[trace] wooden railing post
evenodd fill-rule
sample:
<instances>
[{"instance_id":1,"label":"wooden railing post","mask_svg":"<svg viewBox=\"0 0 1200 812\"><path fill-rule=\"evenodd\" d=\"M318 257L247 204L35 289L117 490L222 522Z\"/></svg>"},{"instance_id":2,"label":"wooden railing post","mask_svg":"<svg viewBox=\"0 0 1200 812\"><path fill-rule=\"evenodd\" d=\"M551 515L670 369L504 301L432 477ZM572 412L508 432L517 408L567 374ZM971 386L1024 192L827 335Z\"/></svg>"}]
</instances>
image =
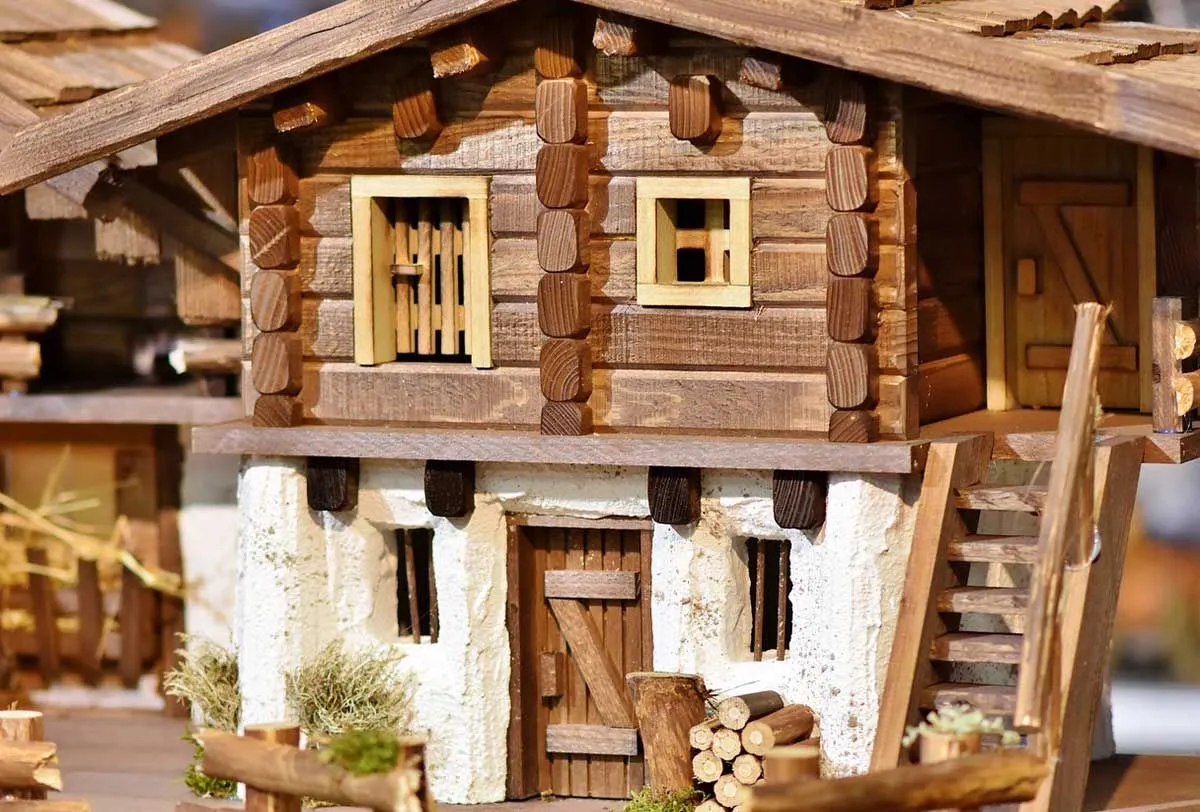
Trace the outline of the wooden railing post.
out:
<instances>
[{"instance_id":1,"label":"wooden railing post","mask_svg":"<svg viewBox=\"0 0 1200 812\"><path fill-rule=\"evenodd\" d=\"M1152 412L1153 428L1156 433L1180 433L1187 427L1186 415L1200 404L1200 371L1195 371L1195 359L1200 353L1200 320L1184 318L1184 300L1177 297L1156 297L1152 304L1151 342L1152 346Z\"/></svg>"}]
</instances>

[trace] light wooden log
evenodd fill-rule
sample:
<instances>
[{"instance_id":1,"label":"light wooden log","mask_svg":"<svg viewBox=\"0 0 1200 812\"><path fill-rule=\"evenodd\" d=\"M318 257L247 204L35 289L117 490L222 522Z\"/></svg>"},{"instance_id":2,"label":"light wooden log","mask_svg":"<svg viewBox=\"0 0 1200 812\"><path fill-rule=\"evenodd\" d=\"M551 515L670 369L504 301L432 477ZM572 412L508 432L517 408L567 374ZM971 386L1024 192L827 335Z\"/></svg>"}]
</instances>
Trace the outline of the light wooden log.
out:
<instances>
[{"instance_id":1,"label":"light wooden log","mask_svg":"<svg viewBox=\"0 0 1200 812\"><path fill-rule=\"evenodd\" d=\"M651 672L630 673L626 678L634 705L634 710L643 744L649 788L657 791L672 792L692 789L689 735L690 729L704 718L704 684L700 677L693 675Z\"/></svg>"},{"instance_id":2,"label":"light wooden log","mask_svg":"<svg viewBox=\"0 0 1200 812\"><path fill-rule=\"evenodd\" d=\"M209 374L234 375L240 372L242 362L243 342L239 339L203 338L180 338L170 354L170 360L175 371L196 374Z\"/></svg>"},{"instance_id":3,"label":"light wooden log","mask_svg":"<svg viewBox=\"0 0 1200 812\"><path fill-rule=\"evenodd\" d=\"M7 337L0 341L0 378L15 380L31 380L38 377L41 365L41 355L39 343L24 340L16 337Z\"/></svg>"},{"instance_id":4,"label":"light wooden log","mask_svg":"<svg viewBox=\"0 0 1200 812\"><path fill-rule=\"evenodd\" d=\"M692 748L696 750L707 750L711 748L715 729L720 726L719 719L713 717L706 720L692 727L689 732L689 741Z\"/></svg>"},{"instance_id":5,"label":"light wooden log","mask_svg":"<svg viewBox=\"0 0 1200 812\"><path fill-rule=\"evenodd\" d=\"M738 732L726 727L718 727L713 733L712 752L725 761L731 761L742 753L741 741Z\"/></svg>"},{"instance_id":6,"label":"light wooden log","mask_svg":"<svg viewBox=\"0 0 1200 812\"><path fill-rule=\"evenodd\" d=\"M445 198L439 205L441 274L440 285L441 296L440 351L443 355L455 355L458 351L458 331L456 319L458 303L458 275L455 249L456 217L456 209L454 201Z\"/></svg>"},{"instance_id":7,"label":"light wooden log","mask_svg":"<svg viewBox=\"0 0 1200 812\"><path fill-rule=\"evenodd\" d=\"M972 734L957 734L928 731L921 734L918 742L919 764L933 764L980 753L982 745L982 735L978 733ZM961 807L956 812L978 812L978 807ZM955 810L945 810L945 812L955 812Z\"/></svg>"},{"instance_id":8,"label":"light wooden log","mask_svg":"<svg viewBox=\"0 0 1200 812\"><path fill-rule=\"evenodd\" d=\"M423 198L418 204L417 253L417 263L423 269L417 284L418 321L417 328L417 352L422 355L431 355L434 351L433 305L434 293L433 281L434 273L433 233L434 213L432 201Z\"/></svg>"},{"instance_id":9,"label":"light wooden log","mask_svg":"<svg viewBox=\"0 0 1200 812\"><path fill-rule=\"evenodd\" d=\"M715 782L713 790L715 800L724 807L731 809L745 803L749 798L750 791L746 785L742 783L732 774L724 774Z\"/></svg>"},{"instance_id":10,"label":"light wooden log","mask_svg":"<svg viewBox=\"0 0 1200 812\"><path fill-rule=\"evenodd\" d=\"M44 716L39 711L15 710L0 711L0 741L17 742L38 742L44 740ZM45 799L48 795L44 789L26 789L13 792L14 797L29 800Z\"/></svg>"},{"instance_id":11,"label":"light wooden log","mask_svg":"<svg viewBox=\"0 0 1200 812\"><path fill-rule=\"evenodd\" d=\"M714 799L709 798L697 805L695 812L723 812L724 808Z\"/></svg>"},{"instance_id":12,"label":"light wooden log","mask_svg":"<svg viewBox=\"0 0 1200 812\"><path fill-rule=\"evenodd\" d=\"M1182 416L1198 406L1197 400L1200 395L1200 371L1178 373L1173 382L1176 399L1176 415Z\"/></svg>"},{"instance_id":13,"label":"light wooden log","mask_svg":"<svg viewBox=\"0 0 1200 812\"><path fill-rule=\"evenodd\" d=\"M766 716L748 723L743 730L741 737L742 745L749 754L764 755L777 746L790 744L804 738L810 734L814 725L814 716L811 708L800 704L787 706Z\"/></svg>"},{"instance_id":14,"label":"light wooden log","mask_svg":"<svg viewBox=\"0 0 1200 812\"><path fill-rule=\"evenodd\" d=\"M1151 325L1152 388L1151 395L1153 429L1159 433L1176 433L1182 430L1183 422L1178 411L1180 400L1176 380L1181 371L1181 365L1176 356L1176 325L1182 321L1183 300L1176 297L1156 297L1152 302Z\"/></svg>"},{"instance_id":15,"label":"light wooden log","mask_svg":"<svg viewBox=\"0 0 1200 812\"><path fill-rule=\"evenodd\" d=\"M776 747L768 752L763 762L764 766L765 780L772 785L784 784L809 780L820 779L820 745L818 740L811 740L800 744Z\"/></svg>"},{"instance_id":16,"label":"light wooden log","mask_svg":"<svg viewBox=\"0 0 1200 812\"><path fill-rule=\"evenodd\" d=\"M740 731L750 720L780 710L785 704L781 696L773 691L760 691L724 699L719 703L717 711L722 724L730 729Z\"/></svg>"},{"instance_id":17,"label":"light wooden log","mask_svg":"<svg viewBox=\"0 0 1200 812\"><path fill-rule=\"evenodd\" d=\"M265 791L247 784L245 799L245 812L301 812L301 797L294 795ZM300 728L296 725L246 725L244 735L249 739L294 747L298 747L300 743Z\"/></svg>"},{"instance_id":18,"label":"light wooden log","mask_svg":"<svg viewBox=\"0 0 1200 812\"><path fill-rule=\"evenodd\" d=\"M1200 332L1200 319L1176 322L1174 350L1176 360L1187 360L1194 356L1197 350L1198 336Z\"/></svg>"},{"instance_id":19,"label":"light wooden log","mask_svg":"<svg viewBox=\"0 0 1200 812\"><path fill-rule=\"evenodd\" d=\"M63 786L57 759L57 747L54 743L35 741L0 741L0 789L11 790L62 790Z\"/></svg>"},{"instance_id":20,"label":"light wooden log","mask_svg":"<svg viewBox=\"0 0 1200 812\"><path fill-rule=\"evenodd\" d=\"M719 779L723 772L724 766L723 760L710 750L703 750L692 757L692 772L697 781L704 783L711 783Z\"/></svg>"},{"instance_id":21,"label":"light wooden log","mask_svg":"<svg viewBox=\"0 0 1200 812\"><path fill-rule=\"evenodd\" d=\"M745 753L733 759L732 771L735 778L744 785L753 785L762 777L763 771L761 761L758 756L749 753Z\"/></svg>"},{"instance_id":22,"label":"light wooden log","mask_svg":"<svg viewBox=\"0 0 1200 812\"><path fill-rule=\"evenodd\" d=\"M745 806L746 812L916 812L947 807L1023 802L1033 798L1049 769L1040 759L1026 752L1002 751L934 764L897 768L839 780L816 782L806 785L803 792L797 792L794 784L767 783L753 790Z\"/></svg>"},{"instance_id":23,"label":"light wooden log","mask_svg":"<svg viewBox=\"0 0 1200 812\"><path fill-rule=\"evenodd\" d=\"M262 790L304 796L338 805L361 806L380 812L421 812L432 808L427 793L424 775L424 743L416 739L401 739L398 764L392 772L362 776L354 775L335 765L325 763L318 752L272 743L258 741L204 728L195 736L204 750L201 768L207 776L242 782Z\"/></svg>"}]
</instances>

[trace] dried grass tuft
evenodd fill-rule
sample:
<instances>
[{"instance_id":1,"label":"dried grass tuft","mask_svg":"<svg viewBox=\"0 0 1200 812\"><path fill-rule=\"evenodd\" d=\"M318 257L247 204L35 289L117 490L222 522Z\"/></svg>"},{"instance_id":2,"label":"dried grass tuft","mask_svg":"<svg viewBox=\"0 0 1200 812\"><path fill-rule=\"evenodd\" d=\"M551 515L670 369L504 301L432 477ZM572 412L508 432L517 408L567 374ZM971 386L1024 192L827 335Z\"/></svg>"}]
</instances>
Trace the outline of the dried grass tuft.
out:
<instances>
[{"instance_id":1,"label":"dried grass tuft","mask_svg":"<svg viewBox=\"0 0 1200 812\"><path fill-rule=\"evenodd\" d=\"M305 734L311 739L338 735L352 731L377 731L395 733L403 731L410 718L411 676L401 673L397 666L404 656L399 651L381 652L347 649L343 640L337 640L284 678L289 703Z\"/></svg>"},{"instance_id":2,"label":"dried grass tuft","mask_svg":"<svg viewBox=\"0 0 1200 812\"><path fill-rule=\"evenodd\" d=\"M210 640L184 636L184 646L179 651L179 665L164 676L164 687L167 694L188 701L199 710L204 725L225 732L237 732L240 721L241 701L238 665L236 653Z\"/></svg>"}]
</instances>

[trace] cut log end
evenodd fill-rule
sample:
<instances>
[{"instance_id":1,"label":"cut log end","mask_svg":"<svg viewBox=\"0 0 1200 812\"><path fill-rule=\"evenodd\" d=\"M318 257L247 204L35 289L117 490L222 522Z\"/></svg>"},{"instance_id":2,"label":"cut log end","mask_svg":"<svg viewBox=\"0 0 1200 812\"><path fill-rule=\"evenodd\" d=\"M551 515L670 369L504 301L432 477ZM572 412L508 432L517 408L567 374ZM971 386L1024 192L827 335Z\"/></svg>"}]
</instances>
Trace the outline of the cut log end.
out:
<instances>
[{"instance_id":1,"label":"cut log end","mask_svg":"<svg viewBox=\"0 0 1200 812\"><path fill-rule=\"evenodd\" d=\"M718 718L725 727L740 731L750 720L784 708L784 702L781 696L773 691L761 691L725 699L718 706Z\"/></svg>"}]
</instances>

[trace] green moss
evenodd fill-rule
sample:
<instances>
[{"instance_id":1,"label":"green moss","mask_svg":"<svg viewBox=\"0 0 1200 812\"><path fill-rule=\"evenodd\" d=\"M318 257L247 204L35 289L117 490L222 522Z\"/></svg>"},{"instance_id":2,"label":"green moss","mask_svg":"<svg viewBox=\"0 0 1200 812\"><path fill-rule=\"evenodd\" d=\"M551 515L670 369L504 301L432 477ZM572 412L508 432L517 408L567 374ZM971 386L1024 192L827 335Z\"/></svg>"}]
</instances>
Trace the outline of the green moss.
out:
<instances>
[{"instance_id":1,"label":"green moss","mask_svg":"<svg viewBox=\"0 0 1200 812\"><path fill-rule=\"evenodd\" d=\"M369 730L351 730L330 740L321 750L321 758L327 763L336 764L354 775L367 775L388 772L396 767L400 754L400 744L395 734L389 731Z\"/></svg>"},{"instance_id":2,"label":"green moss","mask_svg":"<svg viewBox=\"0 0 1200 812\"><path fill-rule=\"evenodd\" d=\"M643 788L633 794L630 800L625 806L623 812L692 812L701 800L701 794L695 790L684 790L668 793L647 788Z\"/></svg>"},{"instance_id":3,"label":"green moss","mask_svg":"<svg viewBox=\"0 0 1200 812\"><path fill-rule=\"evenodd\" d=\"M194 748L193 761L188 767L184 776L184 783L195 797L222 800L235 798L237 791L237 782L209 777L201 771L200 765L203 754L203 749L200 743L190 735L185 735L184 740L192 742Z\"/></svg>"}]
</instances>

